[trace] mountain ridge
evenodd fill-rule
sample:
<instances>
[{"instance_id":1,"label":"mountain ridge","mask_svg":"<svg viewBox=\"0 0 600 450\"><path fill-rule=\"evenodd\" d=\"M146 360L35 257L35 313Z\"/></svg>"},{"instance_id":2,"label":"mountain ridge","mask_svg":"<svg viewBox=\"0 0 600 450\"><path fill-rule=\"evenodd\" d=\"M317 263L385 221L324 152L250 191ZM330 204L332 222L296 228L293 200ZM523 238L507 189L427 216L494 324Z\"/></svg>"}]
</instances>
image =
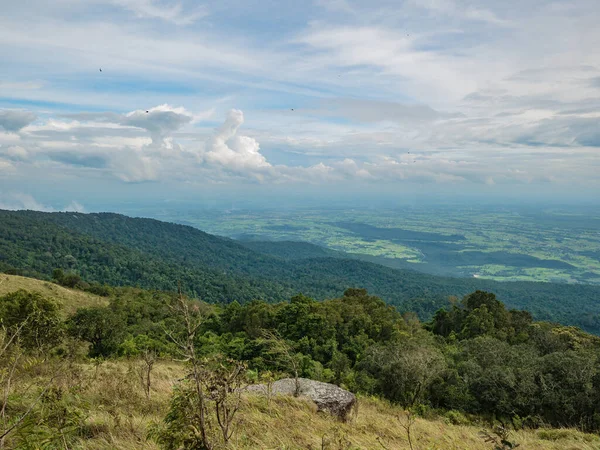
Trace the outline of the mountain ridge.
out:
<instances>
[{"instance_id":1,"label":"mountain ridge","mask_svg":"<svg viewBox=\"0 0 600 450\"><path fill-rule=\"evenodd\" d=\"M79 273L84 280L117 285L131 285L152 289L175 290L179 280L188 293L208 301L226 303L236 300L242 302L258 299L269 301L286 300L300 292L319 299L338 297L347 287L363 287L403 311L416 311L425 321L439 308L447 305L449 295L462 296L477 290L492 290L511 307L529 309L539 320L550 320L572 325L600 334L600 286L525 282L498 282L468 278L453 278L425 274L407 269L396 269L352 258L329 256L293 259L294 244L279 251L289 253L288 258L259 252L234 240L209 234L189 226L142 218L134 218L114 213L48 213L29 211L0 211L0 269L21 271L25 274L48 278L56 267Z\"/></svg>"}]
</instances>

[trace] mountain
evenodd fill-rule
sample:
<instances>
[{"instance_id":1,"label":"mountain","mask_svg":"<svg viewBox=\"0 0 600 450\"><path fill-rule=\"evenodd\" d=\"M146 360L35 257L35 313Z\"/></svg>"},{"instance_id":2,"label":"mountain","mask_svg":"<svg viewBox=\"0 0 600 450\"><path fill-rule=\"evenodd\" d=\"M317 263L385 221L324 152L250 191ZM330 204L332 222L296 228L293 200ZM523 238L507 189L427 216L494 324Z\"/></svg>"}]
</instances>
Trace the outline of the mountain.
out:
<instances>
[{"instance_id":1,"label":"mountain","mask_svg":"<svg viewBox=\"0 0 600 450\"><path fill-rule=\"evenodd\" d=\"M349 259L350 255L313 244L305 242L291 241L273 241L241 240L240 243L246 247L256 252L288 260L293 260L317 258L327 257L345 259Z\"/></svg>"},{"instance_id":2,"label":"mountain","mask_svg":"<svg viewBox=\"0 0 600 450\"><path fill-rule=\"evenodd\" d=\"M289 242L265 243L240 242L208 234L191 227L142 218L132 218L117 214L48 213L29 211L0 211L0 270L48 279L55 268L77 272L85 281L121 285L133 285L151 289L175 290L179 281L185 291L207 301L224 303L262 299L272 302L285 300L300 292L319 299L338 297L347 287L363 287L403 311L411 309L427 320L438 308L447 305L449 295L462 296L477 290L493 291L509 306L530 310L537 319L576 325L600 335L600 286L523 282L503 283L480 279L443 277L387 267L360 260L343 258L341 254L305 244Z\"/></svg>"}]
</instances>

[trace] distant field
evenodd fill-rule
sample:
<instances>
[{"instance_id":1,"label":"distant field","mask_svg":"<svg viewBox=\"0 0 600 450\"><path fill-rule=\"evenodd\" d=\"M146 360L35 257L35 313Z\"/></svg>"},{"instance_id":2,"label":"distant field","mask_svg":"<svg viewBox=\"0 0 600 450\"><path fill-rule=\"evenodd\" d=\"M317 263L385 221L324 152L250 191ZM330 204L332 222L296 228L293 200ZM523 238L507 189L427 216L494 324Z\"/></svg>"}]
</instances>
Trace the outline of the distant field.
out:
<instances>
[{"instance_id":1,"label":"distant field","mask_svg":"<svg viewBox=\"0 0 600 450\"><path fill-rule=\"evenodd\" d=\"M492 279L500 281L550 281L555 282L600 284L600 210L558 210L527 209L438 207L434 209L416 208L370 210L347 210L245 211L166 211L160 214L141 213L163 220L167 220L194 226L210 233L245 240L289 240L309 242L331 249L365 256L371 260L393 267L407 267L434 274Z\"/></svg>"}]
</instances>

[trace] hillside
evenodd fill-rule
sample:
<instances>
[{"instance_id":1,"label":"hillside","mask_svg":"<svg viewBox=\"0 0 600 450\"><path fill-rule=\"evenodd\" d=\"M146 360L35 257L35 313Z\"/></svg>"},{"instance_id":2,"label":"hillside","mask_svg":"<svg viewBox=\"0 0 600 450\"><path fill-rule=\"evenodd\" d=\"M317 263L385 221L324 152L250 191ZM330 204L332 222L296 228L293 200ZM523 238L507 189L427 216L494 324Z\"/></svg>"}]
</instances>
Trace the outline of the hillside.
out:
<instances>
[{"instance_id":1,"label":"hillside","mask_svg":"<svg viewBox=\"0 0 600 450\"><path fill-rule=\"evenodd\" d=\"M337 297L348 287L364 287L401 310L415 311L425 320L446 303L449 296L462 296L479 289L496 292L508 306L530 310L536 318L576 325L600 335L600 286L521 282L505 283L469 278L464 279L434 276L408 270L394 269L359 260L334 257L302 258L314 255L314 248L300 252L300 258L291 257L299 248L297 243L277 243L277 249L264 250L266 246L250 248L235 241L211 235L191 227L148 219L132 218L116 214L45 213L29 211L0 211L0 269L49 279L53 269L58 267L79 273L84 280L117 285L132 285L150 289L175 290L178 280L188 293L211 302L228 303L234 300L242 302L260 298L271 302L285 300L299 292L320 299Z\"/></svg>"},{"instance_id":2,"label":"hillside","mask_svg":"<svg viewBox=\"0 0 600 450\"><path fill-rule=\"evenodd\" d=\"M308 259L326 257L346 259L350 255L332 250L311 243L292 241L268 241L246 240L241 240L240 243L244 246L256 252L288 260Z\"/></svg>"},{"instance_id":3,"label":"hillside","mask_svg":"<svg viewBox=\"0 0 600 450\"><path fill-rule=\"evenodd\" d=\"M306 450L311 449L336 450L346 448L369 450L379 448L378 438L391 450L407 449L408 445L399 417L403 417L403 410L378 399L360 398L357 417L347 423L341 423L328 415L316 412L314 406L306 400L286 397L276 398L268 406L264 398L246 396L243 400L230 448L235 450L270 449ZM162 420L168 408L173 385L186 371L182 365L165 361L157 363L153 376L153 387L148 401L137 379L130 377L130 371L136 369L137 362L118 361L101 363L97 370L91 365L80 364L74 367L74 374L84 379L93 379L94 383L86 383L70 405L70 411L86 408L85 424L86 436L77 438L70 447L88 450L111 450L116 448L124 450L153 449L161 448L148 435L148 431ZM432 449L489 450L493 448L478 436L484 425L451 425L444 416L428 420L418 418L412 431L417 448ZM514 432L511 437L524 448L531 450L594 450L600 445L600 437L570 429L557 430L530 430Z\"/></svg>"},{"instance_id":4,"label":"hillside","mask_svg":"<svg viewBox=\"0 0 600 450\"><path fill-rule=\"evenodd\" d=\"M78 308L83 308L108 305L108 300L109 299L79 290L69 289L56 284L32 278L5 274L0 274L0 297L12 292L17 291L21 289L41 294L44 297L57 302L60 304L65 315L70 315L75 312Z\"/></svg>"},{"instance_id":5,"label":"hillside","mask_svg":"<svg viewBox=\"0 0 600 450\"><path fill-rule=\"evenodd\" d=\"M492 449L478 433L501 422L511 427L509 439L529 449L597 449L600 431L600 338L571 327L532 321L528 312L509 310L491 293L476 291L447 310L438 312L429 324L422 325L412 315L403 316L364 289L348 289L341 298L319 301L301 295L280 303L253 302L210 305L173 294L132 288L111 288L103 299L41 281L2 275L2 285L7 293L0 296L0 341L0 384L7 393L5 400L8 422L0 422L0 432L10 433L5 448L159 449L201 448L246 449L407 449L406 411L414 412L411 433L414 449ZM338 385L359 395L359 407L346 423L317 412L312 402L286 397L269 400L243 393L227 444L218 427L220 404L235 408L237 387L259 382L264 384L293 375ZM209 446L198 446L199 410L204 411Z\"/></svg>"}]
</instances>

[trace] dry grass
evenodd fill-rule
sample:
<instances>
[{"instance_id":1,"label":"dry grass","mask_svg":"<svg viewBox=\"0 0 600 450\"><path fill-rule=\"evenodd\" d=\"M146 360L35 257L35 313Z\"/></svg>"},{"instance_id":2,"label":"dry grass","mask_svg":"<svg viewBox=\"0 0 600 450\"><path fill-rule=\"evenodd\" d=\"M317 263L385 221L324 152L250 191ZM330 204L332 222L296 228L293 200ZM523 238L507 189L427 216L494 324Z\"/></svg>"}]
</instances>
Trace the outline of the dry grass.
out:
<instances>
[{"instance_id":1,"label":"dry grass","mask_svg":"<svg viewBox=\"0 0 600 450\"><path fill-rule=\"evenodd\" d=\"M234 450L258 449L267 450L324 450L375 449L403 450L410 448L400 421L405 417L403 411L381 400L361 397L357 414L349 423L341 423L328 415L316 412L316 407L309 401L287 397L275 397L269 406L265 398L247 396L238 417L239 423L229 449ZM158 361L152 373L152 386L150 398L146 398L139 374L140 361L122 360L105 362L97 366L89 364L74 364L65 371L60 381L67 387L76 387L81 408L86 410L85 437L80 439L76 448L94 450L123 449L158 449L157 444L148 438L148 429L153 424L161 422L167 411L173 386L185 373L184 367L178 362ZM478 436L482 427L451 425L442 420L426 420L418 418L412 429L414 446L417 450L489 450L493 448ZM47 282L18 276L0 275L0 295L22 289L38 292L63 304L67 315L80 307L107 305L107 299L80 291L67 289ZM513 433L513 439L523 450L600 450L600 437L571 430L532 430ZM21 379L19 383L28 384L31 380ZM42 378L49 374L37 373Z\"/></svg>"},{"instance_id":2,"label":"dry grass","mask_svg":"<svg viewBox=\"0 0 600 450\"><path fill-rule=\"evenodd\" d=\"M0 274L0 296L22 289L42 294L44 297L49 298L63 305L64 311L66 315L72 314L79 308L94 306L105 306L109 304L107 299L96 295L81 291L70 289L45 281L26 277L4 274Z\"/></svg>"},{"instance_id":3,"label":"dry grass","mask_svg":"<svg viewBox=\"0 0 600 450\"><path fill-rule=\"evenodd\" d=\"M275 397L269 406L264 397L247 396L239 415L239 423L229 449L234 450L259 449L285 450L300 449L304 450L383 449L377 438L390 450L409 449L405 433L400 423L405 414L398 408L378 399L360 398L357 415L348 423L342 423L324 413L316 413L316 407L309 401L287 397ZM104 362L97 369L91 365L80 366L85 379L90 380L81 392L81 398L89 409L87 439L81 439L79 449L158 449L157 444L147 438L149 426L162 420L167 410L173 385L183 376L184 369L180 364L171 362L158 362L153 373L153 384L150 399L146 399L137 371L138 362L134 361ZM477 435L482 427L449 425L443 419L430 421L418 418L413 428L415 450L483 450L492 448ZM600 450L600 437L569 430L533 430L513 433L514 441L521 444L521 448L529 450Z\"/></svg>"}]
</instances>

